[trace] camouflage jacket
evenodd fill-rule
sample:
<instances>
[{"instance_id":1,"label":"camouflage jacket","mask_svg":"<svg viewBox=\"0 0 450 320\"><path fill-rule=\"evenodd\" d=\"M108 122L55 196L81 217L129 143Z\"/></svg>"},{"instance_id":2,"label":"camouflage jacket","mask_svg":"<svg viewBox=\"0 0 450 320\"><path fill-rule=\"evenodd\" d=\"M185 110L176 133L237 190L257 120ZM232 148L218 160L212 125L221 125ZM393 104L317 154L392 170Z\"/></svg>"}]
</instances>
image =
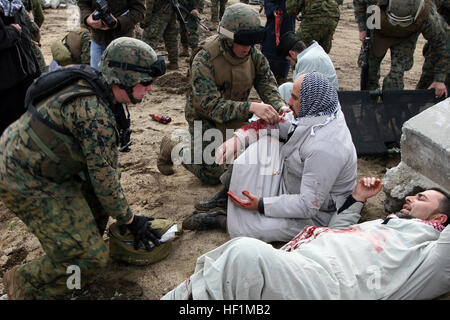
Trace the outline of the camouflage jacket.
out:
<instances>
[{"instance_id":1,"label":"camouflage jacket","mask_svg":"<svg viewBox=\"0 0 450 320\"><path fill-rule=\"evenodd\" d=\"M338 21L340 17L339 1L335 0L286 0L286 7L287 13L291 16L295 17L301 12L301 17L302 23L305 22L309 24L319 24L326 23L327 20Z\"/></svg>"},{"instance_id":2,"label":"camouflage jacket","mask_svg":"<svg viewBox=\"0 0 450 320\"><path fill-rule=\"evenodd\" d=\"M429 13L420 27L419 31L429 43L435 53L441 57L435 67L434 81L444 82L447 75L450 71L450 54L447 48L448 44L447 43L445 30L441 26L441 18L438 13L435 3L431 1L430 5L431 5ZM366 11L368 6L377 4L378 0L353 0L355 16L358 26L360 32L366 30Z\"/></svg>"},{"instance_id":3,"label":"camouflage jacket","mask_svg":"<svg viewBox=\"0 0 450 320\"><path fill-rule=\"evenodd\" d=\"M201 120L203 123L203 129L214 128L219 124L225 124L229 122L237 120L246 121L253 115L249 113L250 102L246 101L235 101L225 99L215 82L215 70L208 51L202 48L197 54L193 60L191 68L191 90L188 96L185 108L185 116L190 128L192 129L194 120ZM269 63L264 55L258 49L253 48L250 54L256 68L255 73L254 87L264 103L270 104L277 110L286 104L278 92L276 81L270 69ZM200 103L202 111L202 115L198 114L193 105L193 100L194 94ZM225 48L221 45L222 50L231 50L227 48Z\"/></svg>"},{"instance_id":4,"label":"camouflage jacket","mask_svg":"<svg viewBox=\"0 0 450 320\"><path fill-rule=\"evenodd\" d=\"M118 21L118 26L114 29L104 31L90 28L85 22L88 16L95 11L95 0L78 0L77 4L80 9L81 21L90 29L93 41L99 44L103 44L107 45L114 39L125 36L133 38L135 25L144 19L145 9L145 0L109 0L107 1L112 14Z\"/></svg>"},{"instance_id":5,"label":"camouflage jacket","mask_svg":"<svg viewBox=\"0 0 450 320\"><path fill-rule=\"evenodd\" d=\"M35 118L28 112L6 129L0 140L0 189L23 197L38 198L53 197L51 198L69 197L80 193L82 180L90 180L96 195L105 211L121 223L128 221L132 215L120 183L120 176L118 168L118 146L119 140L114 115L105 102L93 94L76 98L62 105L59 101L61 94L73 94L73 92L82 92L86 94L92 90L85 81L81 80L38 104L37 109L42 116L59 127L68 129L73 136L56 134L56 138L50 138L55 136L54 131ZM52 153L60 156L61 161L57 162L38 146L32 136L33 131ZM30 125L33 130L29 131Z\"/></svg>"}]
</instances>

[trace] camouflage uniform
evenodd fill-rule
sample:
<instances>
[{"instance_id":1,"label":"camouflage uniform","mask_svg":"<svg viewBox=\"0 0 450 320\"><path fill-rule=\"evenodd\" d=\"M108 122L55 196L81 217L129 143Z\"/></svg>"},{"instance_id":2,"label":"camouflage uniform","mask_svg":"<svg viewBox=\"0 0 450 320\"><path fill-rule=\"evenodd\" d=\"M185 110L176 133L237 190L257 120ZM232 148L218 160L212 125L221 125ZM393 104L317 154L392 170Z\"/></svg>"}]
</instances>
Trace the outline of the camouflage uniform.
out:
<instances>
[{"instance_id":1,"label":"camouflage uniform","mask_svg":"<svg viewBox=\"0 0 450 320\"><path fill-rule=\"evenodd\" d=\"M165 47L168 53L168 60L172 63L178 63L178 27L176 15L172 7L168 1L162 0L146 0L146 8L145 17L140 26L144 29L142 39L152 47L156 47L160 39L164 39Z\"/></svg>"},{"instance_id":2,"label":"camouflage uniform","mask_svg":"<svg viewBox=\"0 0 450 320\"><path fill-rule=\"evenodd\" d=\"M218 23L220 19L221 20L225 10L226 4L229 1L227 0L211 0L211 5L212 3L211 10L211 22L216 23Z\"/></svg>"},{"instance_id":3,"label":"camouflage uniform","mask_svg":"<svg viewBox=\"0 0 450 320\"><path fill-rule=\"evenodd\" d=\"M224 96L225 87L216 85L215 73L222 72L222 70L215 70L209 52L203 48L194 58L191 69L192 74L191 79L191 85L192 87L185 106L185 116L189 126L189 131L191 135L191 160L194 161L196 154L203 154L203 151L210 142L203 142L202 138L206 130L213 128L223 129L224 127L234 129L239 127L253 115L249 113L250 102L248 101L249 91L243 90L241 99L237 100L231 100ZM279 95L275 78L270 70L269 63L262 53L256 48L252 48L249 59L252 59L255 67L255 77L253 85L264 102L271 105L277 110L285 104ZM184 167L195 175L204 183L212 185L220 183L219 177L225 172L228 166L220 166L216 164L183 164ZM196 132L197 136L194 136L194 121L201 121L202 127L201 131ZM197 111L193 104L194 95L201 105L202 112ZM222 40L216 39L212 41L220 41L220 45L222 50L229 52L230 50ZM231 123L239 121L241 125L231 125ZM203 143L195 143L196 140Z\"/></svg>"},{"instance_id":4,"label":"camouflage uniform","mask_svg":"<svg viewBox=\"0 0 450 320\"><path fill-rule=\"evenodd\" d=\"M37 41L40 30L39 26L33 21L30 18L28 14L24 14L28 28L29 28L31 35L31 37L32 49L37 59L39 66L40 69L42 73L47 71L47 66L43 55L40 49L39 44Z\"/></svg>"},{"instance_id":5,"label":"camouflage uniform","mask_svg":"<svg viewBox=\"0 0 450 320\"><path fill-rule=\"evenodd\" d=\"M69 265L75 265L80 268L82 286L96 270L105 266L108 260L108 250L102 238L109 216L116 218L119 223L126 223L133 216L121 186L118 168L118 135L115 117L107 103L98 97L85 80L80 80L38 103L36 108L42 117L58 127L67 129L71 135L62 134L51 128L27 112L17 121L8 127L0 139L0 200L24 222L32 233L36 235L42 245L45 255L19 268L17 272L17 281L26 299L45 299L64 298L69 292L66 283L68 276L66 272ZM117 60L140 65L145 58L124 47ZM140 79L137 72L126 71L128 79ZM102 75L102 81L106 90L110 90L110 82ZM121 38L111 42L122 41L129 38ZM108 74L109 79L115 75Z\"/></svg>"},{"instance_id":6,"label":"camouflage uniform","mask_svg":"<svg viewBox=\"0 0 450 320\"><path fill-rule=\"evenodd\" d=\"M390 26L394 31L384 29L383 27L379 30L371 30L371 49L369 55L369 66L368 85L367 90L379 89L380 65L389 48L391 52L391 70L383 80L382 90L403 90L404 86L403 80L404 72L411 69L413 65L413 56L417 40L420 33L428 40L434 49L434 53L438 58L434 67L434 81L444 82L449 69L448 54L446 51L446 35L440 24L440 19L438 15L436 7L433 3L426 0L430 12L426 15L417 32L411 32L406 35L393 36L397 27ZM369 5L376 5L378 0L354 0L355 17L358 24L359 31L366 31L366 10ZM384 12L382 9L381 14L383 19Z\"/></svg>"},{"instance_id":7,"label":"camouflage uniform","mask_svg":"<svg viewBox=\"0 0 450 320\"><path fill-rule=\"evenodd\" d=\"M198 47L199 38L198 25L195 19L184 14L184 16L186 23L186 27L185 29L180 26L180 39L181 43L184 48L188 48L194 49ZM183 0L185 1L180 0L180 2L184 7L190 11L197 9L201 14L203 11L203 6L204 4L202 0Z\"/></svg>"},{"instance_id":8,"label":"camouflage uniform","mask_svg":"<svg viewBox=\"0 0 450 320\"><path fill-rule=\"evenodd\" d=\"M416 87L418 89L427 89L432 83L434 79L434 66L438 63L440 58L430 46L428 41L423 48L423 54L425 58L424 64L423 64L421 77ZM440 22L442 26L446 33L446 38L447 52L450 52L450 29L449 25L450 21L450 2L442 0L434 0L435 3L442 18ZM450 91L450 75L448 72L445 81L446 86Z\"/></svg>"},{"instance_id":9,"label":"camouflage uniform","mask_svg":"<svg viewBox=\"0 0 450 320\"><path fill-rule=\"evenodd\" d=\"M301 22L297 34L302 41L308 46L312 40L316 40L328 54L330 52L332 45L332 39L340 17L340 12L337 0L286 0L286 9L288 14L294 17L298 15L301 11Z\"/></svg>"}]
</instances>

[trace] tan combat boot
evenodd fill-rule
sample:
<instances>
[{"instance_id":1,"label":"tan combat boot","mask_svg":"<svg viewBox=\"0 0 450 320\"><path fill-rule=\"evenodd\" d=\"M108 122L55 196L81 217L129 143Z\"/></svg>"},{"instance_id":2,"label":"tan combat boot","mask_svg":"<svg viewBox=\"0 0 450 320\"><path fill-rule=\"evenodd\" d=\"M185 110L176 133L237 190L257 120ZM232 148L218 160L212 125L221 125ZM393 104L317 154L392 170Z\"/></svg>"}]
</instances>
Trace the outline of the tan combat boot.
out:
<instances>
[{"instance_id":1,"label":"tan combat boot","mask_svg":"<svg viewBox=\"0 0 450 320\"><path fill-rule=\"evenodd\" d=\"M157 167L160 172L164 175L170 175L174 174L172 158L171 160L171 155L173 148L182 140L171 140L170 136L166 134L163 138L160 145L160 153L157 160Z\"/></svg>"},{"instance_id":2,"label":"tan combat boot","mask_svg":"<svg viewBox=\"0 0 450 320\"><path fill-rule=\"evenodd\" d=\"M24 292L20 289L18 281L18 277L17 270L21 267L19 266L14 266L14 267L6 272L3 277L3 283L9 300L24 300L25 296Z\"/></svg>"}]
</instances>

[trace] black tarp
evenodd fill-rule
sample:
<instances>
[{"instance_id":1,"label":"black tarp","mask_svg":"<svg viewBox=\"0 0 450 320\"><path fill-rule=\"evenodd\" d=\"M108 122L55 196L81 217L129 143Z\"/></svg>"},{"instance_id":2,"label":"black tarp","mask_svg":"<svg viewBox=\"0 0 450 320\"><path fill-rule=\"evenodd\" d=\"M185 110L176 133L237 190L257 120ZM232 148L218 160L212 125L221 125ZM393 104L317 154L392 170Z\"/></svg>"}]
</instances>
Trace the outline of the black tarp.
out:
<instances>
[{"instance_id":1,"label":"black tarp","mask_svg":"<svg viewBox=\"0 0 450 320\"><path fill-rule=\"evenodd\" d=\"M437 103L443 100L435 98L434 90L395 90L391 91L378 92L362 91L338 91L339 100L348 126L352 135L353 140L358 155L370 155L387 153L390 147L395 145L400 146L401 130L404 122Z\"/></svg>"}]
</instances>

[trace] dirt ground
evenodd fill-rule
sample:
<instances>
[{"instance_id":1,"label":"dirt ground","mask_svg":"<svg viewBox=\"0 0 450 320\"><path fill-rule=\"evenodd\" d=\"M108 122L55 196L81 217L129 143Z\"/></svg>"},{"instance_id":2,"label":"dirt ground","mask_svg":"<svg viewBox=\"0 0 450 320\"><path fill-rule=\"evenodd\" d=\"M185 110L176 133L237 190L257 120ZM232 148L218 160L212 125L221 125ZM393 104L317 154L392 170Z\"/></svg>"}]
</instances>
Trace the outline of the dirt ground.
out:
<instances>
[{"instance_id":1,"label":"dirt ground","mask_svg":"<svg viewBox=\"0 0 450 320\"><path fill-rule=\"evenodd\" d=\"M184 111L187 64L184 58L180 58L180 71L170 71L155 83L152 91L140 105L131 107L132 127L132 152L120 154L121 181L131 208L135 214L169 218L179 224L192 213L194 202L207 199L216 193L221 188L204 186L190 173L181 166L176 166L176 173L171 177L162 176L156 168L156 160L159 149L159 144L163 135L177 128L187 128ZM186 278L193 272L196 258L229 240L229 236L220 231L185 231L173 244L173 250L166 259L150 266L140 267L111 262L106 270L100 274L84 292L77 294L78 299L158 299ZM336 68L341 90L359 90L359 72L357 60L360 45L351 0L345 0L342 9L341 19L336 31L330 56ZM26 263L44 254L38 240L28 231L25 225L0 202L0 277L14 265ZM67 31L67 9L45 9L45 21L41 30L42 38L42 48L47 64L51 62L50 44L57 39L61 39ZM358 176L372 176L383 178L387 169L397 165L400 160L398 153L381 157L359 157L358 162ZM413 89L420 76L423 59L421 51L425 41L421 36L416 47L414 68L405 74L405 89ZM378 196L369 200L362 220L370 220L384 216L383 207L384 196L382 192ZM149 113L169 115L173 120L170 124L164 125L154 121L149 117ZM390 58L386 57L382 67L382 75L386 74L390 64ZM202 32L202 39L213 36L212 32ZM210 11L208 6L202 16L209 19ZM0 295L4 292L3 284L0 283ZM259 100L254 91L251 99ZM165 52L157 49L158 54ZM228 4L238 1L232 0Z\"/></svg>"}]
</instances>

